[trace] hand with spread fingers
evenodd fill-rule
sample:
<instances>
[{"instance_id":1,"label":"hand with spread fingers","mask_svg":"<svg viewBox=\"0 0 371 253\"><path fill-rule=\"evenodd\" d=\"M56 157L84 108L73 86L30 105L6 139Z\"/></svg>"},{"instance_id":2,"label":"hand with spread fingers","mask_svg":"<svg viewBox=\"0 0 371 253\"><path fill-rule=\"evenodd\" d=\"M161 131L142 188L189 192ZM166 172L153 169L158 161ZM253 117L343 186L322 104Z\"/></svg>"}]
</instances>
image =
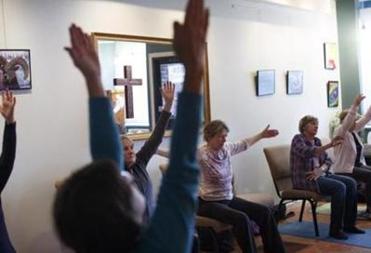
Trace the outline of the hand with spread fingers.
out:
<instances>
[{"instance_id":1,"label":"hand with spread fingers","mask_svg":"<svg viewBox=\"0 0 371 253\"><path fill-rule=\"evenodd\" d=\"M267 125L267 126L261 133L262 138L271 138L277 136L279 133L279 131L275 129L269 129L270 127L270 125Z\"/></svg>"},{"instance_id":2,"label":"hand with spread fingers","mask_svg":"<svg viewBox=\"0 0 371 253\"><path fill-rule=\"evenodd\" d=\"M363 94L360 94L356 96L353 102L353 105L357 107L360 106L361 102L366 98Z\"/></svg>"},{"instance_id":3,"label":"hand with spread fingers","mask_svg":"<svg viewBox=\"0 0 371 253\"><path fill-rule=\"evenodd\" d=\"M184 65L186 70L185 85L184 89L195 92L200 93L201 81L204 70L206 45L206 36L208 27L209 13L208 9L204 9L204 0L190 0L187 6L185 19L183 24L176 22L174 24L174 35L173 44L177 55Z\"/></svg>"},{"instance_id":4,"label":"hand with spread fingers","mask_svg":"<svg viewBox=\"0 0 371 253\"><path fill-rule=\"evenodd\" d=\"M69 29L71 43L71 47L64 47L71 57L75 66L81 71L86 80L89 95L97 97L101 96L105 96L105 94L101 84L101 73L98 55L97 55L92 38L88 34L84 33L82 29L74 24L72 24Z\"/></svg>"},{"instance_id":5,"label":"hand with spread fingers","mask_svg":"<svg viewBox=\"0 0 371 253\"><path fill-rule=\"evenodd\" d=\"M12 92L8 90L2 92L2 103L0 106L0 110L1 114L5 119L7 123L11 123L15 122L14 115L14 111L16 102L16 98L14 97Z\"/></svg>"},{"instance_id":6,"label":"hand with spread fingers","mask_svg":"<svg viewBox=\"0 0 371 253\"><path fill-rule=\"evenodd\" d=\"M170 83L169 81L164 83L161 89L161 94L164 100L165 101L163 110L169 112L171 111L172 104L173 104L175 90L175 86L171 81Z\"/></svg>"}]
</instances>

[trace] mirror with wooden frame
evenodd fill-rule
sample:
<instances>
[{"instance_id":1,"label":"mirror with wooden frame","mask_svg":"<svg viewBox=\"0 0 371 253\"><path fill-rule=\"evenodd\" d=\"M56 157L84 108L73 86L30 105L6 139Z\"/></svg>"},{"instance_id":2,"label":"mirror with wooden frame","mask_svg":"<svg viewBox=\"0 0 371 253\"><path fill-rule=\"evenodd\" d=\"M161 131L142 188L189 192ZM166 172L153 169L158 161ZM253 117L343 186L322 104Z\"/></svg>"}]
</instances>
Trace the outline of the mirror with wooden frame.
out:
<instances>
[{"instance_id":1,"label":"mirror with wooden frame","mask_svg":"<svg viewBox=\"0 0 371 253\"><path fill-rule=\"evenodd\" d=\"M101 64L103 85L112 101L116 122L120 128L121 134L126 134L132 139L136 140L143 139L147 139L150 135L153 129L162 109L163 103L160 91L161 84L169 80L175 84L175 97L171 111L172 113L165 136L169 136L176 116L177 96L178 92L182 89L185 73L184 66L175 55L172 45L172 39L139 36L99 33L93 33ZM203 82L204 108L203 123L208 122L210 118L207 53L206 52L205 58L206 67Z\"/></svg>"}]
</instances>

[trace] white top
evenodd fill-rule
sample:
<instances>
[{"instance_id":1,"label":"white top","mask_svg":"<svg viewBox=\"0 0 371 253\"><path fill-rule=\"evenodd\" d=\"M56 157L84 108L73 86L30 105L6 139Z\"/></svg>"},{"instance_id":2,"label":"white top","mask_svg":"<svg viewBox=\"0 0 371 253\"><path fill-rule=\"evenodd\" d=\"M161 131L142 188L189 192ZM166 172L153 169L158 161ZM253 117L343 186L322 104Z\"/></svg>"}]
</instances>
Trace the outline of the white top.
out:
<instances>
[{"instance_id":1,"label":"white top","mask_svg":"<svg viewBox=\"0 0 371 253\"><path fill-rule=\"evenodd\" d=\"M226 142L223 147L223 148L217 151L210 149L205 143L199 148L198 152L201 170L200 197L204 200L208 201L231 200L233 197L233 188L232 183L233 175L231 161L231 156L232 156L246 150L250 145L246 139L235 143Z\"/></svg>"},{"instance_id":2,"label":"white top","mask_svg":"<svg viewBox=\"0 0 371 253\"><path fill-rule=\"evenodd\" d=\"M339 127L334 130L334 136L340 136L344 138L342 144L334 147L334 163L332 169L335 173L353 173L353 170L357 154L356 145L352 134L349 130L352 126L356 116L356 110L359 108L352 106L349 111L347 115L344 119L342 123ZM366 113L366 114L356 121L355 126L353 132L361 145L362 146L360 162L365 164L365 160L363 154L363 145L362 141L357 133L371 120L371 105Z\"/></svg>"}]
</instances>

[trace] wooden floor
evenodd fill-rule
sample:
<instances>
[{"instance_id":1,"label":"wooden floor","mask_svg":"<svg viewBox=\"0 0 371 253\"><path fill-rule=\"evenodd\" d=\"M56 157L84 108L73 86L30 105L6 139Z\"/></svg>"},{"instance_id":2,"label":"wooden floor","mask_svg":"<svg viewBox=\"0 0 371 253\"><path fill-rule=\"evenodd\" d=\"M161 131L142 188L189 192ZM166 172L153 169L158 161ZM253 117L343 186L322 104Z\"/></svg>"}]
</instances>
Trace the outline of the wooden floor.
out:
<instances>
[{"instance_id":1,"label":"wooden floor","mask_svg":"<svg viewBox=\"0 0 371 253\"><path fill-rule=\"evenodd\" d=\"M296 252L301 253L371 253L371 249L364 248L347 245L328 242L324 241L291 236L285 235L281 235L288 253L292 253ZM292 206L288 207L288 211L294 211L296 215L288 219L284 222L293 221L297 221L298 219L300 208L300 203L290 205ZM323 223L329 223L330 215L321 214L317 214L318 222ZM371 228L371 221L357 220L357 226L361 228ZM307 203L307 209L304 215L304 220L312 221L312 215L309 210L309 206ZM260 238L255 237L257 238L258 252L263 253ZM240 253L239 248L232 252L235 253Z\"/></svg>"}]
</instances>

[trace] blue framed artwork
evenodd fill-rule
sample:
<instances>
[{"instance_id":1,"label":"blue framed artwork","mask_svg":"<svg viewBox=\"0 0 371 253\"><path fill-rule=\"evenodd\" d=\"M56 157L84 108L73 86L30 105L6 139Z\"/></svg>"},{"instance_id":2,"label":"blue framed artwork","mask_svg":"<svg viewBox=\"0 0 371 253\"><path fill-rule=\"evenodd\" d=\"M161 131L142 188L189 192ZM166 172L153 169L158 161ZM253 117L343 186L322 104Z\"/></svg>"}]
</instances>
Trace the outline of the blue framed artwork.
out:
<instances>
[{"instance_id":1,"label":"blue framed artwork","mask_svg":"<svg viewBox=\"0 0 371 253\"><path fill-rule=\"evenodd\" d=\"M289 95L302 94L303 92L303 71L294 70L292 71L288 71L287 74L286 93Z\"/></svg>"},{"instance_id":2,"label":"blue framed artwork","mask_svg":"<svg viewBox=\"0 0 371 253\"><path fill-rule=\"evenodd\" d=\"M337 107L339 103L339 82L337 81L328 81L327 86L327 93L328 107Z\"/></svg>"},{"instance_id":3,"label":"blue framed artwork","mask_svg":"<svg viewBox=\"0 0 371 253\"><path fill-rule=\"evenodd\" d=\"M256 82L256 95L259 96L273 95L275 92L275 70L259 70L257 71Z\"/></svg>"}]
</instances>

